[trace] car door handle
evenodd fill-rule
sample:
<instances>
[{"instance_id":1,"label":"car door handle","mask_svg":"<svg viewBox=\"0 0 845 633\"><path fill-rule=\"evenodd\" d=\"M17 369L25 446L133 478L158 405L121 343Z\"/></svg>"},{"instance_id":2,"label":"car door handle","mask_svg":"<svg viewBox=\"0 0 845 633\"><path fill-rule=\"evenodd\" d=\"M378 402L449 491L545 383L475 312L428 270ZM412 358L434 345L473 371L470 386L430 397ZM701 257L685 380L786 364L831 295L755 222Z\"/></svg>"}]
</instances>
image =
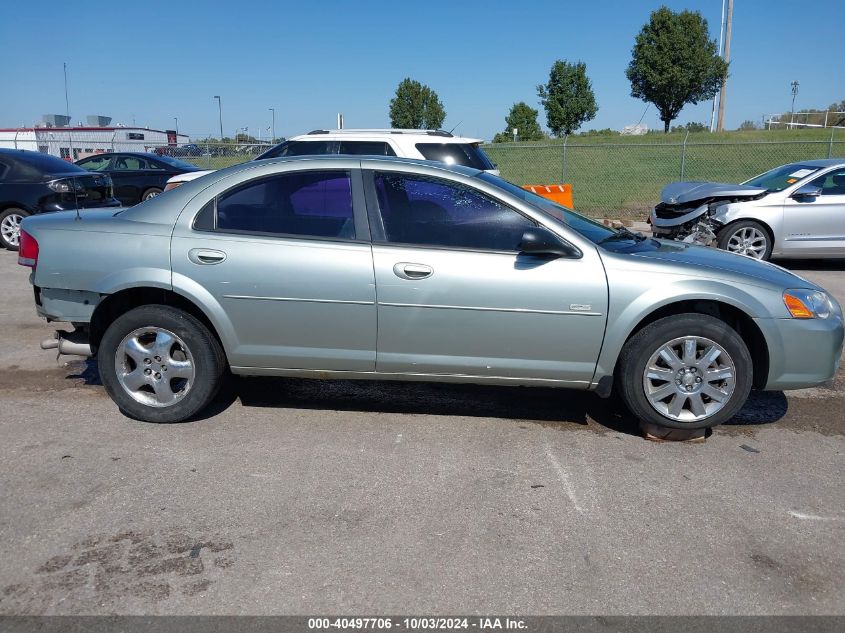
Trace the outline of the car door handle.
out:
<instances>
[{"instance_id":1,"label":"car door handle","mask_svg":"<svg viewBox=\"0 0 845 633\"><path fill-rule=\"evenodd\" d=\"M400 262L394 265L393 270L395 275L403 279L414 280L423 279L429 277L433 274L433 269L429 266L421 264L402 262Z\"/></svg>"},{"instance_id":2,"label":"car door handle","mask_svg":"<svg viewBox=\"0 0 845 633\"><path fill-rule=\"evenodd\" d=\"M222 251L209 249L198 249L197 248L189 250L188 255L189 260L196 264L207 265L217 264L223 262L226 258L226 253Z\"/></svg>"}]
</instances>

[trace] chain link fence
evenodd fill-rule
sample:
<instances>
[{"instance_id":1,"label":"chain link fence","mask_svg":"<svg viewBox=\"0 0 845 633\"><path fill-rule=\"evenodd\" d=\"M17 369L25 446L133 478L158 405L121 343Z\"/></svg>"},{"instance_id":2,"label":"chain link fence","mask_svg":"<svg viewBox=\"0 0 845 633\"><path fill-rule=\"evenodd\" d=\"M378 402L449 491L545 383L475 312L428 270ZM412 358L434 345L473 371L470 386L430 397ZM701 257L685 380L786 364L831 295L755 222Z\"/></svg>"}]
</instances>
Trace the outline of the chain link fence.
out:
<instances>
[{"instance_id":1,"label":"chain link fence","mask_svg":"<svg viewBox=\"0 0 845 633\"><path fill-rule=\"evenodd\" d=\"M592 217L609 218L644 219L659 197L660 190L671 181L694 180L739 183L779 165L802 160L845 157L845 131L835 129L825 141L767 141L723 142L689 141L689 136L682 142L662 142L644 138L631 142L592 142L587 138L569 138L546 144L495 144L483 146L485 151L507 180L520 184L543 184L572 183L575 210Z\"/></svg>"}]
</instances>

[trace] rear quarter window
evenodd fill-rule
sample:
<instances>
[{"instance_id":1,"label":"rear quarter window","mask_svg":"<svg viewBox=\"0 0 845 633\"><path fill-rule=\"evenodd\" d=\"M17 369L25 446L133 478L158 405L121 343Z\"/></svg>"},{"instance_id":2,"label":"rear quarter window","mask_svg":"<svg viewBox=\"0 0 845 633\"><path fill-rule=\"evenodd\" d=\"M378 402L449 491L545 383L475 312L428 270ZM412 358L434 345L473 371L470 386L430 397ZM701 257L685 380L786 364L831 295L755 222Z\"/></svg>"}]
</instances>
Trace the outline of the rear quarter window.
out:
<instances>
[{"instance_id":1,"label":"rear quarter window","mask_svg":"<svg viewBox=\"0 0 845 633\"><path fill-rule=\"evenodd\" d=\"M491 170L496 168L477 143L417 143L415 146L425 159L437 161L452 165L458 165L475 168L481 170Z\"/></svg>"}]
</instances>

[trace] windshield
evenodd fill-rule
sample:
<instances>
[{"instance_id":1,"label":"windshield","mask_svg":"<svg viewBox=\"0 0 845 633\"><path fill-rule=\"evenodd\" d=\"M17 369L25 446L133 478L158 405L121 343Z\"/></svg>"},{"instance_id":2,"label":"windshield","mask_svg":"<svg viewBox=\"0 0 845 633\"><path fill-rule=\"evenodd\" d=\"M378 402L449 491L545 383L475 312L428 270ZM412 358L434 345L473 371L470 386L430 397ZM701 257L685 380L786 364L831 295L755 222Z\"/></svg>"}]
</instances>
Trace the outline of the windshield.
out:
<instances>
[{"instance_id":1,"label":"windshield","mask_svg":"<svg viewBox=\"0 0 845 633\"><path fill-rule=\"evenodd\" d=\"M500 188L532 205L548 216L556 220L561 221L586 238L596 244L617 233L616 231L600 223L585 217L561 205L555 203L548 199L526 190L490 173L482 172L476 176L486 182Z\"/></svg>"},{"instance_id":2,"label":"windshield","mask_svg":"<svg viewBox=\"0 0 845 633\"><path fill-rule=\"evenodd\" d=\"M186 162L178 160L168 156L164 156L158 155L156 159L170 166L188 171L193 171L198 169L196 166Z\"/></svg>"},{"instance_id":3,"label":"windshield","mask_svg":"<svg viewBox=\"0 0 845 633\"><path fill-rule=\"evenodd\" d=\"M740 184L757 187L764 188L770 193L781 191L802 179L820 170L821 167L811 165L793 164L789 164L771 170Z\"/></svg>"}]
</instances>

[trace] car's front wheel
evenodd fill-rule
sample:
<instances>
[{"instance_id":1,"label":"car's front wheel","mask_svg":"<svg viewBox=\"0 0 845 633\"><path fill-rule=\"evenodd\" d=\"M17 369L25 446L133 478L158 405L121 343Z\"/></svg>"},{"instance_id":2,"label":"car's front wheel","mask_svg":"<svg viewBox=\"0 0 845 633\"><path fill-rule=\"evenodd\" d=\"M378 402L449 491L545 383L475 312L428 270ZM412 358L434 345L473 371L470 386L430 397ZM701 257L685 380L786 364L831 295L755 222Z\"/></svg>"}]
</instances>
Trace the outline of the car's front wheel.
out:
<instances>
[{"instance_id":1,"label":"car's front wheel","mask_svg":"<svg viewBox=\"0 0 845 633\"><path fill-rule=\"evenodd\" d=\"M24 218L28 217L29 213L19 208L9 208L0 212L0 246L9 250L17 251L19 248L21 224Z\"/></svg>"},{"instance_id":2,"label":"car's front wheel","mask_svg":"<svg viewBox=\"0 0 845 633\"><path fill-rule=\"evenodd\" d=\"M744 220L729 225L720 230L717 235L717 243L719 248L732 252L745 255L757 259L766 261L770 258L773 246L771 237L767 229L759 223L751 220Z\"/></svg>"},{"instance_id":3,"label":"car's front wheel","mask_svg":"<svg viewBox=\"0 0 845 633\"><path fill-rule=\"evenodd\" d=\"M221 386L225 368L225 357L218 341L200 321L186 312L165 305L146 305L132 310L117 318L107 329L100 342L97 357L102 382L110 396L124 413L135 419L158 423L178 422L194 416L212 400Z\"/></svg>"},{"instance_id":4,"label":"car's front wheel","mask_svg":"<svg viewBox=\"0 0 845 633\"><path fill-rule=\"evenodd\" d=\"M642 329L627 342L620 356L617 368L617 384L627 406L640 420L658 426L677 429L700 429L715 426L732 418L745 403L752 385L753 363L747 347L736 331L723 321L704 314L688 313L660 319Z\"/></svg>"},{"instance_id":5,"label":"car's front wheel","mask_svg":"<svg viewBox=\"0 0 845 633\"><path fill-rule=\"evenodd\" d=\"M162 193L162 190L158 188L150 188L145 190L141 197L142 202L154 197Z\"/></svg>"}]
</instances>

